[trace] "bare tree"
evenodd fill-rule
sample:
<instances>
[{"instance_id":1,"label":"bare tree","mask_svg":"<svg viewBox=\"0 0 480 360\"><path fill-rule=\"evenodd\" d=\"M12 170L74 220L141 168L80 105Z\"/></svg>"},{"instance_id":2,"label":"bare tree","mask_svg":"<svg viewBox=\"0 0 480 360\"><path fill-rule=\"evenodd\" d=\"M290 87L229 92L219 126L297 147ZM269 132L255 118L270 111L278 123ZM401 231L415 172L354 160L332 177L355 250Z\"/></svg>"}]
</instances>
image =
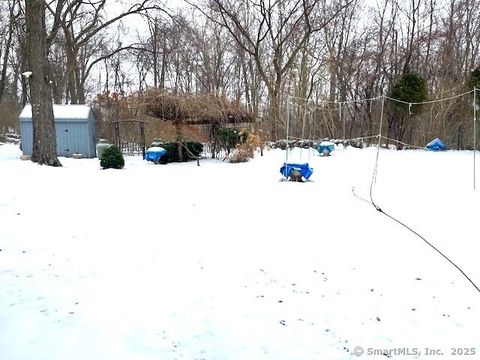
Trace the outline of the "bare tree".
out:
<instances>
[{"instance_id":1,"label":"bare tree","mask_svg":"<svg viewBox=\"0 0 480 360\"><path fill-rule=\"evenodd\" d=\"M51 84L54 102L84 103L88 101L92 86L91 75L101 65L106 64L106 75L98 78L97 87L127 93L134 90L145 90L152 86L176 92L213 92L247 104L252 113L266 119L264 123L273 139L281 136L284 124L283 112L287 93L316 102L327 100L344 103L349 99L375 98L386 93L405 72L417 72L427 80L430 98L442 98L464 90L472 68L478 66L480 47L480 0L378 0L365 7L360 0L248 0L244 1L218 0L191 0L195 10L168 14L155 6L156 0L130 0L131 6L112 17L106 10L107 0L43 0L47 10L46 42L48 58L45 73ZM29 1L3 0L0 4L0 100L9 106L21 107L26 101L27 81L19 74L32 69L25 31L25 5L30 5ZM346 137L377 134L379 108L377 103L364 101L342 106L341 116L336 105L315 110L312 120L318 123L316 136L331 136L341 134L344 119ZM422 142L433 135L444 134L451 137L464 127L468 137L469 102L460 101L435 105L405 123L404 140ZM146 17L149 30L140 34L139 43L126 43L124 37L113 26L126 16L140 13ZM385 127L394 126L386 118ZM304 115L300 112L294 117L301 119ZM137 73L127 73L128 67Z\"/></svg>"},{"instance_id":2,"label":"bare tree","mask_svg":"<svg viewBox=\"0 0 480 360\"><path fill-rule=\"evenodd\" d=\"M105 44L98 40L98 35L104 30L125 17L158 8L151 0L143 0L135 3L126 10L111 18L105 18L105 12L106 0L101 0L93 2L88 2L81 0L58 0L56 8L47 7L55 20L53 29L61 28L63 33L66 59L66 84L69 100L72 104L81 103L85 103L85 83L92 67L88 64L92 62L97 63L110 56L129 47L121 44L115 48L111 49L109 54L104 53L106 46L98 46ZM97 37L97 46L91 46L95 41L95 37ZM99 58L91 60L96 54ZM51 35L51 41L53 41L53 36Z\"/></svg>"},{"instance_id":3,"label":"bare tree","mask_svg":"<svg viewBox=\"0 0 480 360\"><path fill-rule=\"evenodd\" d=\"M2 35L5 40L5 44L0 48L0 55L4 58L1 66L0 83L0 103L2 100L7 80L7 70L10 51L12 50L12 44L14 36L14 24L16 20L15 9L16 5L16 1L14 0L11 2L7 2L9 18L6 34Z\"/></svg>"},{"instance_id":4,"label":"bare tree","mask_svg":"<svg viewBox=\"0 0 480 360\"><path fill-rule=\"evenodd\" d=\"M287 73L291 70L299 53L312 34L321 30L336 16L336 11L327 15L326 9L322 9L325 16L319 16L319 8L322 3L318 0L298 0L290 2L276 1L272 2L264 0L254 2L250 0L241 3L222 0L212 0L209 4L214 15L208 15L205 10L201 9L202 13L210 19L225 27L240 47L254 59L258 71L268 90L269 115L271 127L271 136L274 140L279 136L279 126L283 121L281 116L282 96L282 88ZM341 8L349 4L347 1Z\"/></svg>"},{"instance_id":5,"label":"bare tree","mask_svg":"<svg viewBox=\"0 0 480 360\"><path fill-rule=\"evenodd\" d=\"M56 148L56 140L52 99L52 93L50 81L50 77L48 73L49 66L47 37L45 19L45 4L44 0L26 0L26 17L28 62L30 71L29 82L31 93L32 123L33 125L33 143L31 159L34 162L51 166L62 166L57 157Z\"/></svg>"}]
</instances>

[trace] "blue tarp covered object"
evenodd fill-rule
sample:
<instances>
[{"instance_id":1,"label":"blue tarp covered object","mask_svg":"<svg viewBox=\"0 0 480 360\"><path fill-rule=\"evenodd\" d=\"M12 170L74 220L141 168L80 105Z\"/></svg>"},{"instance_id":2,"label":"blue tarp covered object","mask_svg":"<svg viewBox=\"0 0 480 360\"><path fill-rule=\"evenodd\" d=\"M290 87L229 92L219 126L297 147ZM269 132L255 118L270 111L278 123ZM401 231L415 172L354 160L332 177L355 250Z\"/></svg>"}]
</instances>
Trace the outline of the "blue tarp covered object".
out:
<instances>
[{"instance_id":1,"label":"blue tarp covered object","mask_svg":"<svg viewBox=\"0 0 480 360\"><path fill-rule=\"evenodd\" d=\"M165 155L167 151L163 148L158 146L152 146L154 147L149 147L146 152L145 159L145 160L150 161L157 163L161 157L161 156Z\"/></svg>"},{"instance_id":2,"label":"blue tarp covered object","mask_svg":"<svg viewBox=\"0 0 480 360\"><path fill-rule=\"evenodd\" d=\"M335 144L332 142L328 141L324 141L320 143L317 149L317 150L320 154L321 155L328 155L335 150Z\"/></svg>"},{"instance_id":3,"label":"blue tarp covered object","mask_svg":"<svg viewBox=\"0 0 480 360\"><path fill-rule=\"evenodd\" d=\"M438 138L436 138L430 142L426 145L426 149L432 151L443 151L447 150L447 148L445 144Z\"/></svg>"},{"instance_id":4,"label":"blue tarp covered object","mask_svg":"<svg viewBox=\"0 0 480 360\"><path fill-rule=\"evenodd\" d=\"M280 169L280 171L284 177L289 178L291 174L292 171L295 170L300 171L301 175L306 179L307 179L312 175L313 171L313 169L309 167L309 163L300 163L302 164L294 163L285 163Z\"/></svg>"}]
</instances>

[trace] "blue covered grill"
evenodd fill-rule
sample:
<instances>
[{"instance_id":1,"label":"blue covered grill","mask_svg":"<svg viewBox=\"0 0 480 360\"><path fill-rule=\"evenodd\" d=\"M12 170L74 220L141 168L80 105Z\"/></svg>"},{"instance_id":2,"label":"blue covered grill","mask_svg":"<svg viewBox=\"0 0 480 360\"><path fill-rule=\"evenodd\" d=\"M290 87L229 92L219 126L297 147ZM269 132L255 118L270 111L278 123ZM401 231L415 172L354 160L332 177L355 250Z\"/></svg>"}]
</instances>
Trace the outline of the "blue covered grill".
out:
<instances>
[{"instance_id":1,"label":"blue covered grill","mask_svg":"<svg viewBox=\"0 0 480 360\"><path fill-rule=\"evenodd\" d=\"M153 162L158 163L161 157L167 153L167 152L164 148L157 146L152 146L147 149L145 157L145 160Z\"/></svg>"}]
</instances>

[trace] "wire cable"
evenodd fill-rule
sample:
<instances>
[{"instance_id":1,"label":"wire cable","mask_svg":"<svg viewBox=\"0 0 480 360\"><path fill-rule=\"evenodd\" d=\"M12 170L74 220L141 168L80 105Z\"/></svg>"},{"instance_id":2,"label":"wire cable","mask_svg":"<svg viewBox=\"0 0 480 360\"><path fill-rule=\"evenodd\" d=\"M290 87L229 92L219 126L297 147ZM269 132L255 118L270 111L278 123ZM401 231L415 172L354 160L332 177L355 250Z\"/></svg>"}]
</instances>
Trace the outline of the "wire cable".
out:
<instances>
[{"instance_id":1,"label":"wire cable","mask_svg":"<svg viewBox=\"0 0 480 360\"><path fill-rule=\"evenodd\" d=\"M373 198L373 189L375 185L378 171L379 159L380 147L380 143L382 136L381 130L383 123L383 109L384 101L382 101L382 110L380 122L380 132L378 136L377 152L376 157L374 169L370 186L370 202L366 199L362 198L355 193L355 187L352 188L352 192L354 196L366 202L371 204L376 210L390 219L394 221L408 230L422 240L445 259L459 271L470 283L480 294L480 289L475 283L459 266L440 250L425 238L416 231L398 219L386 212L378 205L376 203Z\"/></svg>"},{"instance_id":2,"label":"wire cable","mask_svg":"<svg viewBox=\"0 0 480 360\"><path fill-rule=\"evenodd\" d=\"M465 96L472 93L475 90L470 90L470 91L455 95L445 98L432 100L420 102L409 102L393 98L386 96L384 96L385 98L395 102L406 104L410 106L412 105L416 105L431 104L446 101L452 100L457 98Z\"/></svg>"},{"instance_id":3,"label":"wire cable","mask_svg":"<svg viewBox=\"0 0 480 360\"><path fill-rule=\"evenodd\" d=\"M390 138L383 136L382 137L383 139L395 142L402 145L406 147L420 149L424 149L424 147L422 147L414 145L408 144L404 142Z\"/></svg>"},{"instance_id":4,"label":"wire cable","mask_svg":"<svg viewBox=\"0 0 480 360\"><path fill-rule=\"evenodd\" d=\"M355 197L369 204L374 206L376 210L389 218L405 228L411 232L422 240L439 254L458 270L470 283L480 294L480 289L468 275L453 261L440 250L430 242L424 237L403 222L386 212L375 203L364 198L355 193L355 187L352 187L352 192Z\"/></svg>"}]
</instances>

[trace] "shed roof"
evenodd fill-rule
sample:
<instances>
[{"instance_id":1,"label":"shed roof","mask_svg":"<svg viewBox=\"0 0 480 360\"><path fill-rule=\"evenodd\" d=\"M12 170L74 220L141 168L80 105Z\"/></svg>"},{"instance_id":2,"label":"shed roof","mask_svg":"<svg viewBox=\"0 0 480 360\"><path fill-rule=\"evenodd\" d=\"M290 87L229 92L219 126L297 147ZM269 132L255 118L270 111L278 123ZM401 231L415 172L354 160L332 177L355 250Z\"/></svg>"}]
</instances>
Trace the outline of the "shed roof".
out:
<instances>
[{"instance_id":1,"label":"shed roof","mask_svg":"<svg viewBox=\"0 0 480 360\"><path fill-rule=\"evenodd\" d=\"M88 119L90 115L91 107L87 105L53 105L54 117L57 119L66 119L66 120L70 119L74 120L83 119L83 120ZM23 119L32 119L32 114L31 105L27 104L22 111L19 117Z\"/></svg>"}]
</instances>

